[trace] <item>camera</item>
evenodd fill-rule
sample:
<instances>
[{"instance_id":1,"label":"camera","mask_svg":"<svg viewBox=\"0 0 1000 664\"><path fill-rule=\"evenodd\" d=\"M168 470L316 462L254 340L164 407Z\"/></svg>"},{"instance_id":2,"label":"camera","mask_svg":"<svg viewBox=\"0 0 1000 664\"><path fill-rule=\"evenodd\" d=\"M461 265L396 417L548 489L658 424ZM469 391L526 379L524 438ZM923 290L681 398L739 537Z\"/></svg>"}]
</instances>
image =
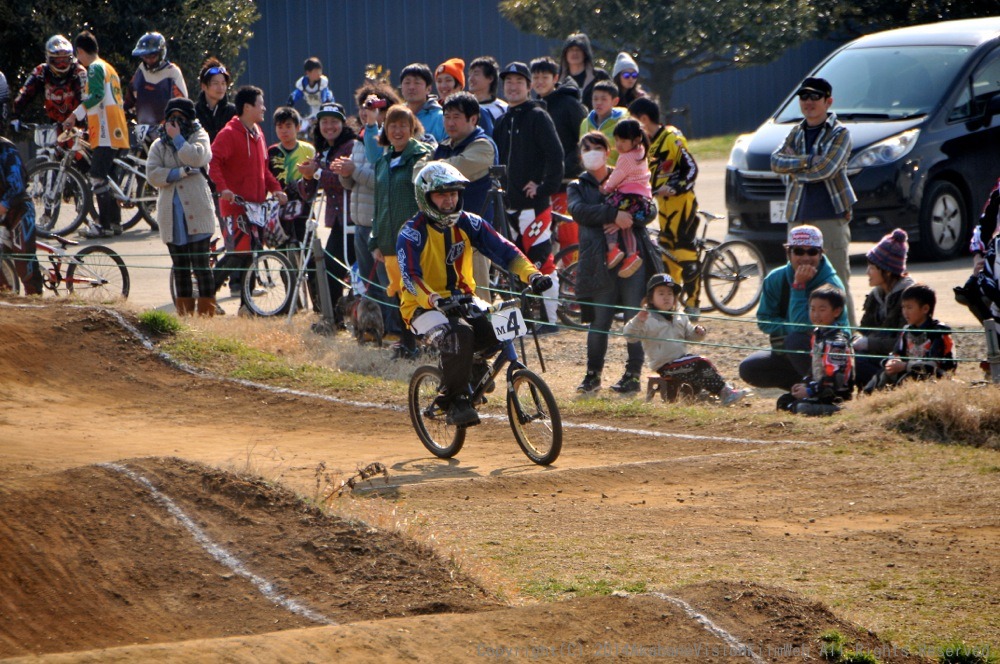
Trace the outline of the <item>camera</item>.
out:
<instances>
[{"instance_id":1,"label":"camera","mask_svg":"<svg viewBox=\"0 0 1000 664\"><path fill-rule=\"evenodd\" d=\"M382 109L386 108L388 104L387 100L383 99L377 99L373 100L369 100L365 102L365 107L375 109Z\"/></svg>"},{"instance_id":2,"label":"camera","mask_svg":"<svg viewBox=\"0 0 1000 664\"><path fill-rule=\"evenodd\" d=\"M492 178L502 179L502 178L506 177L506 166L501 164L499 165L494 165L489 167L489 176Z\"/></svg>"}]
</instances>

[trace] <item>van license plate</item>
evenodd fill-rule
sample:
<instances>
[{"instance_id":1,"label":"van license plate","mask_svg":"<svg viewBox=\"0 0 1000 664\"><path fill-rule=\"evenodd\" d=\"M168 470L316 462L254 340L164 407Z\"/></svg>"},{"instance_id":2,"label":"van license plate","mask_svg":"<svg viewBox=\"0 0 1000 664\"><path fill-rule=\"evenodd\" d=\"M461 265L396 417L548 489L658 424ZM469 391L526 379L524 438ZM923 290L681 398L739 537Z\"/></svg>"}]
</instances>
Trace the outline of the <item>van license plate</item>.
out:
<instances>
[{"instance_id":1,"label":"van license plate","mask_svg":"<svg viewBox=\"0 0 1000 664\"><path fill-rule=\"evenodd\" d=\"M770 203L770 222L773 224L787 224L787 220L785 215L786 211L786 204L784 200L772 200Z\"/></svg>"}]
</instances>

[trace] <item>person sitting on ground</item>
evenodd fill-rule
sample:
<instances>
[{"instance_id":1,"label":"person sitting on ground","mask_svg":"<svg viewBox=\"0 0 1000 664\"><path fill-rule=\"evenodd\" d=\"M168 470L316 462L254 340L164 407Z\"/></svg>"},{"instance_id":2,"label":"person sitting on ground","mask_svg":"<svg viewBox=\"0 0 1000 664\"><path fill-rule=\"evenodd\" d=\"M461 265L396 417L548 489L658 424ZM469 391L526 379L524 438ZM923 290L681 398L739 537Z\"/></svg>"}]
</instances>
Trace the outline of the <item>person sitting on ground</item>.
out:
<instances>
[{"instance_id":1,"label":"person sitting on ground","mask_svg":"<svg viewBox=\"0 0 1000 664\"><path fill-rule=\"evenodd\" d=\"M851 399L854 384L853 375L854 359L849 335L843 327L836 326L837 319L842 317L846 299L844 292L827 284L811 292L809 299L809 319L816 327L812 330L810 357L811 371L787 393L777 399L777 410L809 415L828 415L839 411L841 402Z\"/></svg>"},{"instance_id":2,"label":"person sitting on ground","mask_svg":"<svg viewBox=\"0 0 1000 664\"><path fill-rule=\"evenodd\" d=\"M661 376L676 379L718 397L722 405L733 405L747 394L746 390L738 390L725 381L714 365L706 358L688 353L684 340L702 340L708 333L703 325L694 325L686 315L677 311L682 288L666 273L652 275L646 285L646 294L642 302L642 309L624 327L625 336L640 338L649 366Z\"/></svg>"},{"instance_id":3,"label":"person sitting on ground","mask_svg":"<svg viewBox=\"0 0 1000 664\"><path fill-rule=\"evenodd\" d=\"M882 360L890 353L905 322L902 316L900 299L904 290L914 283L905 270L908 250L907 233L901 229L895 229L867 253L868 266L867 271L869 283L872 289L865 299L858 337L854 341L853 345L856 355L856 382L859 387L863 387L881 371Z\"/></svg>"},{"instance_id":4,"label":"person sitting on ground","mask_svg":"<svg viewBox=\"0 0 1000 664\"><path fill-rule=\"evenodd\" d=\"M633 119L625 119L614 127L614 142L619 155L617 166L601 186L601 192L608 196L607 202L611 207L631 213L635 223L644 228L656 215L656 207L653 201L650 183L650 172L647 162L647 153L650 143L639 122ZM642 263L634 233L620 233L617 226L611 224L605 234L607 245L607 265L610 270L620 265L618 277L626 278L635 273ZM624 249L619 248L619 239Z\"/></svg>"},{"instance_id":5,"label":"person sitting on ground","mask_svg":"<svg viewBox=\"0 0 1000 664\"><path fill-rule=\"evenodd\" d=\"M929 285L917 283L904 290L901 297L902 314L907 324L900 333L890 356L883 362L883 370L865 386L864 392L869 395L875 390L898 385L909 377L920 380L942 377L956 368L953 352L953 341L950 328L933 318L937 295Z\"/></svg>"},{"instance_id":6,"label":"person sitting on ground","mask_svg":"<svg viewBox=\"0 0 1000 664\"><path fill-rule=\"evenodd\" d=\"M843 290L843 284L823 252L823 235L819 229L809 224L790 229L786 246L788 264L773 270L766 276L757 315L759 329L771 337L771 349L754 352L742 361L739 367L740 378L749 385L762 388L779 388L788 390L810 372L810 341L809 296L815 289L827 284ZM847 328L848 324L846 313L842 312L836 321L836 325Z\"/></svg>"}]
</instances>

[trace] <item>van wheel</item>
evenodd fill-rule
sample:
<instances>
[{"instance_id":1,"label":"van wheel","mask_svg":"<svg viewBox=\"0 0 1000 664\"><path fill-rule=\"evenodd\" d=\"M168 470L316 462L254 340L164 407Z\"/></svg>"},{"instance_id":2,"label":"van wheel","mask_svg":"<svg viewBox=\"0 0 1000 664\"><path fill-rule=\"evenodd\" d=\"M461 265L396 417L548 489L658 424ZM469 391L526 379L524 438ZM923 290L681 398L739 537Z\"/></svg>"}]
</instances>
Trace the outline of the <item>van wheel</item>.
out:
<instances>
[{"instance_id":1,"label":"van wheel","mask_svg":"<svg viewBox=\"0 0 1000 664\"><path fill-rule=\"evenodd\" d=\"M921 209L919 225L920 237L918 252L922 258L933 260L943 260L956 257L963 251L968 235L968 225L966 205L962 194L958 188L946 181L934 181L926 191Z\"/></svg>"}]
</instances>

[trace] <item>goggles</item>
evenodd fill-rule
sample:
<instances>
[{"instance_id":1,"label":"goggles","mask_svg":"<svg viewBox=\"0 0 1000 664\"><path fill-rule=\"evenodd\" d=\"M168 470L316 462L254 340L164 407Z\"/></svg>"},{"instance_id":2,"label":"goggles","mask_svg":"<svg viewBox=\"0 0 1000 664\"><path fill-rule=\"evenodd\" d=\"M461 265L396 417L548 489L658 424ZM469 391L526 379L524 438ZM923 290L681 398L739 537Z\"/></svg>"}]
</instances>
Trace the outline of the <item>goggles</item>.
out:
<instances>
[{"instance_id":1,"label":"goggles","mask_svg":"<svg viewBox=\"0 0 1000 664\"><path fill-rule=\"evenodd\" d=\"M203 82L205 82L212 77L220 74L229 79L229 74L227 70L224 66L215 66L209 68L202 72L200 77Z\"/></svg>"}]
</instances>

